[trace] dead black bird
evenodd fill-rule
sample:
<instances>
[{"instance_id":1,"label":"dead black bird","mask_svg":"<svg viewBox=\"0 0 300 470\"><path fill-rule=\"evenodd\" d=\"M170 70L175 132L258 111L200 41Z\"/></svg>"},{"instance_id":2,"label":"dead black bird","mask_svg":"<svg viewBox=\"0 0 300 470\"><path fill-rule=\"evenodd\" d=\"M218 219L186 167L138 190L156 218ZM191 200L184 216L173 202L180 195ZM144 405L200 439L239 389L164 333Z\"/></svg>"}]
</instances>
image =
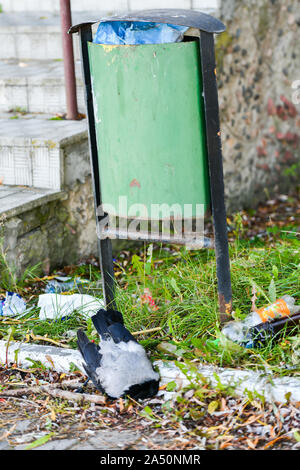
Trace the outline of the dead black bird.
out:
<instances>
[{"instance_id":1,"label":"dead black bird","mask_svg":"<svg viewBox=\"0 0 300 470\"><path fill-rule=\"evenodd\" d=\"M77 331L78 347L84 360L83 366L87 374L97 389L114 399L128 395L135 399L152 397L158 392L159 386L159 374L155 372L151 363L148 358L144 348L138 343L130 332L125 328L122 314L114 310L105 310L101 309L92 318L93 323L100 336L100 341L99 346L94 343L89 341L85 333L81 330Z\"/></svg>"}]
</instances>

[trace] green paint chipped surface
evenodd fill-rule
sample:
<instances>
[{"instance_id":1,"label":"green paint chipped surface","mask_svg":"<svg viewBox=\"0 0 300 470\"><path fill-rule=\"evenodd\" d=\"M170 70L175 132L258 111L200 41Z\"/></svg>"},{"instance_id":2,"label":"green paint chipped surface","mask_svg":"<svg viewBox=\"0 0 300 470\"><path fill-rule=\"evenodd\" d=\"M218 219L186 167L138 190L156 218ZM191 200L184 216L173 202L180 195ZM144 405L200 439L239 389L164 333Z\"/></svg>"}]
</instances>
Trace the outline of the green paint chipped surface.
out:
<instances>
[{"instance_id":1,"label":"green paint chipped surface","mask_svg":"<svg viewBox=\"0 0 300 470\"><path fill-rule=\"evenodd\" d=\"M201 80L198 42L187 42L158 45L118 46L110 47L108 52L107 46L89 43L89 52L91 67L101 182L102 197L104 203L119 207L119 195L127 197L128 207L134 204L146 205L149 215L151 204L178 204L182 210L184 204L193 204L193 216L197 204L209 205L209 189L205 137ZM173 215L180 215L178 207ZM118 214L127 215L120 210Z\"/></svg>"}]
</instances>

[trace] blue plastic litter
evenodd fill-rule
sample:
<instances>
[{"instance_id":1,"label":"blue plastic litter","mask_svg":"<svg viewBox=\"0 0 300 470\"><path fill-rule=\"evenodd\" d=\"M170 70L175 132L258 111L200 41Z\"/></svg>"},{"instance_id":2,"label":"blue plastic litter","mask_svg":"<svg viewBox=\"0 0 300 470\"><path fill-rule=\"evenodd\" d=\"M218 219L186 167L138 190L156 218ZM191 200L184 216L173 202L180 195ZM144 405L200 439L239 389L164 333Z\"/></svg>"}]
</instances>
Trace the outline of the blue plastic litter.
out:
<instances>
[{"instance_id":1,"label":"blue plastic litter","mask_svg":"<svg viewBox=\"0 0 300 470\"><path fill-rule=\"evenodd\" d=\"M70 277L64 277L60 276L59 278L58 275L55 279L47 281L46 288L45 286L44 292L47 293L56 293L67 292L72 291L81 287L84 287L84 284L88 283L88 281L84 279L77 278L73 279Z\"/></svg>"},{"instance_id":2,"label":"blue plastic litter","mask_svg":"<svg viewBox=\"0 0 300 470\"><path fill-rule=\"evenodd\" d=\"M95 36L93 42L98 44L119 45L153 44L180 42L182 40L184 32L188 29L188 27L175 25L149 22L111 21L113 22L101 22L99 25Z\"/></svg>"},{"instance_id":3,"label":"blue plastic litter","mask_svg":"<svg viewBox=\"0 0 300 470\"><path fill-rule=\"evenodd\" d=\"M19 294L12 292L6 292L6 296L5 299L0 299L0 316L13 316L18 314L22 314L26 309L26 304L25 302Z\"/></svg>"}]
</instances>

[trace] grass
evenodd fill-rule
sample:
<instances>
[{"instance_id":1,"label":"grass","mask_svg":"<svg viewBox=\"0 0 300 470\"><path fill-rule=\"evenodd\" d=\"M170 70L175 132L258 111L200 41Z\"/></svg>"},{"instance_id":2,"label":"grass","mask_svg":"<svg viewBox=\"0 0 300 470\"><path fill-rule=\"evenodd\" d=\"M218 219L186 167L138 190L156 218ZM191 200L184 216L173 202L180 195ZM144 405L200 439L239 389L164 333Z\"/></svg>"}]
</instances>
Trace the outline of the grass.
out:
<instances>
[{"instance_id":1,"label":"grass","mask_svg":"<svg viewBox=\"0 0 300 470\"><path fill-rule=\"evenodd\" d=\"M27 109L19 106L17 106L13 108L9 111L12 113L16 113L22 115L28 114L27 110L25 110Z\"/></svg>"},{"instance_id":2,"label":"grass","mask_svg":"<svg viewBox=\"0 0 300 470\"><path fill-rule=\"evenodd\" d=\"M120 309L125 312L126 322L131 330L161 326L166 339L178 345L179 350L185 349L184 355L190 358L196 356L207 362L223 365L237 365L255 368L269 366L276 372L282 371L288 367L297 367L295 349L300 347L297 339L298 327L281 342L275 341L269 342L266 347L259 350L240 348L229 342L225 344L219 338L217 290L214 251L187 252L183 250L170 256L164 254L163 249L153 253L151 272L143 275L140 268L132 266L132 272L123 273L121 282L119 282L117 301ZM278 298L285 294L293 295L299 302L300 294L300 266L299 261L300 243L295 232L288 236L284 236L273 246L260 243L251 243L238 240L230 248L234 317L242 319L251 311L252 288L256 287L258 299L256 305L260 307L274 300L273 295ZM145 288L149 289L159 308L151 311L145 304L141 305L138 299L142 295ZM145 345L157 344L157 338L145 340ZM154 261L158 260L163 262L157 266ZM142 266L147 264L140 259L139 262ZM144 260L148 257L145 251Z\"/></svg>"},{"instance_id":3,"label":"grass","mask_svg":"<svg viewBox=\"0 0 300 470\"><path fill-rule=\"evenodd\" d=\"M0 219L0 290L17 292L21 293L25 285L25 281L36 276L40 268L40 264L28 268L20 275L18 275L16 267L8 261L7 253L4 247L4 237L1 233L3 223Z\"/></svg>"},{"instance_id":4,"label":"grass","mask_svg":"<svg viewBox=\"0 0 300 470\"><path fill-rule=\"evenodd\" d=\"M164 357L189 361L196 359L215 365L256 369L270 369L277 374L299 374L299 327L278 340L270 341L264 348L246 349L225 340L220 335L220 326L218 322L218 308L215 254L213 250L188 251L184 248L146 245L139 252L135 247L131 253L121 253L115 263L116 285L116 299L119 310L123 312L127 327L133 332L161 326L161 331L152 334L137 336L143 345L152 351L153 359ZM293 295L300 304L300 266L299 261L300 245L299 236L293 227L282 227L272 245L256 237L251 241L243 240L241 226L236 217L235 241L230 244L230 251L234 318L242 319L251 311L253 288L256 292L258 308L285 294ZM35 307L23 318L3 318L0 322L0 339L8 337L8 328L14 328L10 333L14 340L33 341L35 336L44 337L37 342L48 344L49 339L76 349L76 332L79 327L84 328L90 338L97 339L90 319L86 320L75 312L65 320L50 321L39 321L36 296L41 293L46 282L33 280L33 273L29 270L19 283L9 269L2 251L2 266L1 289L17 291L24 296L30 297L28 304ZM90 281L84 292L101 297L101 281L99 270L91 265L83 265L74 268L72 276L82 276ZM174 345L169 352L156 347L165 343Z\"/></svg>"}]
</instances>

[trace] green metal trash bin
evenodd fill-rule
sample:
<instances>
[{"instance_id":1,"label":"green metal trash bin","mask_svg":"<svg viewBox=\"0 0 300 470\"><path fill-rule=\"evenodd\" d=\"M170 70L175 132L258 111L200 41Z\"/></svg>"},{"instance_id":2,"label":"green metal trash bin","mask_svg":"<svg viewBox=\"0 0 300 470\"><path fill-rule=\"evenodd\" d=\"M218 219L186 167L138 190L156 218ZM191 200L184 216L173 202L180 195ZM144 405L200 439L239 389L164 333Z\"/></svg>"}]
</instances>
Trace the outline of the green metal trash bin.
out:
<instances>
[{"instance_id":1,"label":"green metal trash bin","mask_svg":"<svg viewBox=\"0 0 300 470\"><path fill-rule=\"evenodd\" d=\"M121 213L126 208L119 204L119 195L127 197L127 209L137 204L145 206L145 214L153 215L151 208L156 204L161 205L160 218L168 217L167 206L173 206L173 217L182 217L184 213L184 205L191 205L190 217L196 217L196 204L204 204L205 210L210 206L209 184L203 104L200 56L198 40L191 41L167 44L126 45L114 46L89 43L88 48L91 71L96 133L101 183L102 202L108 213L110 205L116 209L116 215L127 217L129 213Z\"/></svg>"},{"instance_id":2,"label":"green metal trash bin","mask_svg":"<svg viewBox=\"0 0 300 470\"><path fill-rule=\"evenodd\" d=\"M99 232L99 259L101 268L105 301L108 307L116 308L114 292L114 271L111 242L112 237L146 241L177 242L174 237L166 237L164 233L157 239L145 232L120 231L120 227L111 229L103 229L103 223L116 215L122 220L135 215L129 213L130 207L143 206L148 219L153 220L152 205L167 207L166 212L162 208L156 219L170 218L169 208L173 208L172 217L185 218L184 206L192 207L189 218L197 217L197 205L205 210L210 207L213 219L220 313L220 322L229 320L232 306L232 298L224 190L223 171L214 44L214 34L223 32L226 28L219 20L202 12L182 9L161 9L117 13L112 16L84 22L71 27L69 33L79 33L83 75L86 95L87 116L96 219ZM197 30L197 34L190 33L182 43L129 46L106 46L93 43L92 24L105 21L134 21L164 23L184 26ZM127 200L126 211L118 204L122 195ZM184 245L189 238L184 235L178 242Z\"/></svg>"}]
</instances>

